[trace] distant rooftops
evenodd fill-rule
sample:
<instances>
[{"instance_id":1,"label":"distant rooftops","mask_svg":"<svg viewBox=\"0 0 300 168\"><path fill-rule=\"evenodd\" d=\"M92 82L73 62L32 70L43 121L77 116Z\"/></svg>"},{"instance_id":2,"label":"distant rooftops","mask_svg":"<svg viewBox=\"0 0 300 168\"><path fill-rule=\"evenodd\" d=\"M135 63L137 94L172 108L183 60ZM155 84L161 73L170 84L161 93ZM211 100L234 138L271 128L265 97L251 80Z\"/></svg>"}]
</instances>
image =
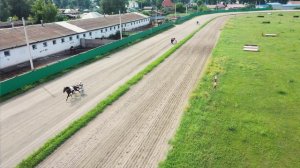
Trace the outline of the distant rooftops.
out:
<instances>
[{"instance_id":1,"label":"distant rooftops","mask_svg":"<svg viewBox=\"0 0 300 168\"><path fill-rule=\"evenodd\" d=\"M289 4L300 5L300 1L290 1L286 4Z\"/></svg>"},{"instance_id":2,"label":"distant rooftops","mask_svg":"<svg viewBox=\"0 0 300 168\"><path fill-rule=\"evenodd\" d=\"M173 7L174 5L171 0L163 0L162 5L164 7Z\"/></svg>"}]
</instances>

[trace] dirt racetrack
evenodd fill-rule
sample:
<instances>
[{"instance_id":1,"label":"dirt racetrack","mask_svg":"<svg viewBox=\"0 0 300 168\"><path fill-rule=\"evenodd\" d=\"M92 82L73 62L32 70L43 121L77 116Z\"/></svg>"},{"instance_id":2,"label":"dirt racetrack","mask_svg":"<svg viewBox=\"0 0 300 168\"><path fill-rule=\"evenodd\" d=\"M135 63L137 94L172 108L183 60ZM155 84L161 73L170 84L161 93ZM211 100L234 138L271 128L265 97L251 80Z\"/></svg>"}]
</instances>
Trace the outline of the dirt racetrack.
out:
<instances>
[{"instance_id":1,"label":"dirt racetrack","mask_svg":"<svg viewBox=\"0 0 300 168\"><path fill-rule=\"evenodd\" d=\"M108 108L87 126L65 143L53 154L42 163L38 167L65 167L63 168L83 167L157 167L158 163L163 159L168 150L168 143L177 128L181 114L187 102L189 94L198 79L207 59L211 52L219 36L220 29L224 24L228 17L221 17L209 24L194 37L168 59L147 76L120 99Z\"/></svg>"},{"instance_id":2,"label":"dirt racetrack","mask_svg":"<svg viewBox=\"0 0 300 168\"><path fill-rule=\"evenodd\" d=\"M168 148L167 143L179 121L178 120L183 108L186 103L188 94L198 77L206 58L203 54L207 56L214 44L217 33L223 22L224 17L215 22L211 23L208 28L203 29L195 38L172 56L152 73L148 75L135 87L112 106L107 109L90 124L76 135L40 166L68 167L77 166L107 166L117 164L131 166L131 165L156 166L158 162L164 155ZM200 21L200 26L210 19L222 14L212 14L198 17L186 22L171 29L113 54L103 59L73 71L52 81L39 86L27 92L0 104L0 168L13 167L32 152L37 149L48 139L52 137L74 120L92 108L119 86L171 47L170 38L175 37L179 41L197 28L196 21ZM82 96L77 95L65 102L66 95L62 93L62 87L77 83L82 80L85 85L86 95ZM97 121L101 123L85 133ZM72 148L76 154L67 152ZM88 136L91 139L80 139ZM60 158L55 158L58 154Z\"/></svg>"},{"instance_id":3,"label":"dirt racetrack","mask_svg":"<svg viewBox=\"0 0 300 168\"><path fill-rule=\"evenodd\" d=\"M39 86L27 92L0 104L0 168L13 167L32 152L37 149L48 139L52 137L74 120L95 106L100 100L104 98L119 86L172 46L170 43L170 38L175 37L180 40L189 34L198 27L196 18L155 36L113 54L101 60L73 71L52 81ZM65 102L66 95L62 93L63 86L71 85L79 82L80 80L85 84L86 96L77 96ZM201 24L218 15L206 15L197 18Z\"/></svg>"}]
</instances>

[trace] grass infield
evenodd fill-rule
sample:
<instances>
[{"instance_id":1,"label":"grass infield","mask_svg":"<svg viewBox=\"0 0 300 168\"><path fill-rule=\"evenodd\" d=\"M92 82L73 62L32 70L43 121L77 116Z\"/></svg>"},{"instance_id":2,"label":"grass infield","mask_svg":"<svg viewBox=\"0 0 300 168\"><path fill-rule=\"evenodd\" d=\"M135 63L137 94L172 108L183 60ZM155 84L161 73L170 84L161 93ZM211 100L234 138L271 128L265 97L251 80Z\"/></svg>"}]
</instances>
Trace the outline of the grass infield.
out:
<instances>
[{"instance_id":1,"label":"grass infield","mask_svg":"<svg viewBox=\"0 0 300 168\"><path fill-rule=\"evenodd\" d=\"M207 22L200 27L192 33L176 44L170 49L162 55L157 59L151 63L144 69L130 79L124 84L106 98L97 104L97 106L85 114L81 117L70 124L66 129L62 130L59 134L54 137L50 139L40 148L36 151L32 153L32 154L17 165L18 168L29 168L37 166L41 162L57 149L61 145L73 135L78 131L85 126L99 114L108 106L110 105L129 90L131 86L135 85L137 83L142 79L144 75L148 74L150 72L167 58L185 43L190 39L201 29L213 19Z\"/></svg>"},{"instance_id":2,"label":"grass infield","mask_svg":"<svg viewBox=\"0 0 300 168\"><path fill-rule=\"evenodd\" d=\"M292 17L300 12L284 12L281 16L277 13L267 14L254 14L244 15L232 18L226 25L222 33L219 41L213 52L211 61L204 75L191 96L188 105L174 139L170 142L172 147L165 161L160 164L160 168L179 168L186 167L190 168L213 167L299 167L300 163L300 66L300 19ZM246 52L242 50L245 44L255 44L260 46L260 52ZM216 89L212 88L213 77L218 74L218 85ZM265 37L261 34L277 34L277 37ZM263 24L264 21L270 21L270 24ZM258 15L265 15L259 18Z\"/></svg>"}]
</instances>

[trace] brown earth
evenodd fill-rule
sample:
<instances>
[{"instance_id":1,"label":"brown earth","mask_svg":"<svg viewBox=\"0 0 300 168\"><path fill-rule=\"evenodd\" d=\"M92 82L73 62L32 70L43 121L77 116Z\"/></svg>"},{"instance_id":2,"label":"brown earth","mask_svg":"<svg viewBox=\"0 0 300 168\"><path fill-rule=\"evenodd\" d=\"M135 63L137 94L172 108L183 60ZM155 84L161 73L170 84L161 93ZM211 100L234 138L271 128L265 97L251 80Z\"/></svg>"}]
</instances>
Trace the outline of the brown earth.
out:
<instances>
[{"instance_id":1,"label":"brown earth","mask_svg":"<svg viewBox=\"0 0 300 168\"><path fill-rule=\"evenodd\" d=\"M108 108L87 126L66 142L53 154L42 163L38 167L62 167L66 168L81 167L157 167L159 162L163 159L168 150L168 142L172 137L178 125L181 116L188 99L189 94L197 81L211 52L219 37L220 29L229 17L221 17L209 24L168 59L146 77L121 98Z\"/></svg>"}]
</instances>

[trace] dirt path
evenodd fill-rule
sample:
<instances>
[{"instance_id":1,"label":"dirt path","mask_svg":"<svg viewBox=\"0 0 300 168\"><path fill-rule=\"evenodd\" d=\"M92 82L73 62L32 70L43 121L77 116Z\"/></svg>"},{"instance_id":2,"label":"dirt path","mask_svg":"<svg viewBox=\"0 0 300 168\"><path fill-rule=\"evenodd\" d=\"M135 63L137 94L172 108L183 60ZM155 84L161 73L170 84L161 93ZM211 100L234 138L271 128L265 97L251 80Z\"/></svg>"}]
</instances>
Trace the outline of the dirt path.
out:
<instances>
[{"instance_id":1,"label":"dirt path","mask_svg":"<svg viewBox=\"0 0 300 168\"><path fill-rule=\"evenodd\" d=\"M171 47L170 38L175 37L179 40L183 38L197 28L196 22L195 18L185 23L130 47L101 60L74 71L52 81L37 87L26 93L0 104L0 156L0 167L12 167L43 144L48 139L53 136L68 125L72 121L80 116L96 105L102 99L135 74L142 69L153 60ZM81 98L79 95L65 102L66 95L62 94L62 87L77 83L82 80L86 89L86 95ZM205 15L197 18L201 24L217 15Z\"/></svg>"},{"instance_id":2,"label":"dirt path","mask_svg":"<svg viewBox=\"0 0 300 168\"><path fill-rule=\"evenodd\" d=\"M187 43L140 82L116 102L108 108L85 128L81 130L69 140L65 143L52 155L39 165L39 167L65 167L63 168L85 167L157 167L159 161L163 159L168 150L168 140L170 140L178 125L180 117L188 99L189 94L198 79L206 61L212 50L218 38L220 29L229 17L222 17L209 24Z\"/></svg>"}]
</instances>

